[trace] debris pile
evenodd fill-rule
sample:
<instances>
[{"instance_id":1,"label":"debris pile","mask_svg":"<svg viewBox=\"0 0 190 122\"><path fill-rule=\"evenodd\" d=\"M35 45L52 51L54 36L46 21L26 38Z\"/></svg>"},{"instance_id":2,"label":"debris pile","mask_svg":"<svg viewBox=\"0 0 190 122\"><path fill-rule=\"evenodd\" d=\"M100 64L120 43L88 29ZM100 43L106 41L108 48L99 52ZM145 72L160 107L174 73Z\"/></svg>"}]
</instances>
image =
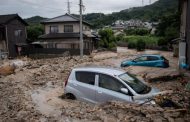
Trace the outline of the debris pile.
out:
<instances>
[{"instance_id":1,"label":"debris pile","mask_svg":"<svg viewBox=\"0 0 190 122\"><path fill-rule=\"evenodd\" d=\"M25 94L25 89L30 90L30 89L23 85L23 83L18 79L20 78L16 78L14 74L11 75L6 77L7 78L1 79L0 80L0 116L0 120L4 122L7 121L11 122L12 121L33 121L38 120L41 115L41 114L36 111L33 104L32 103L29 96ZM17 79L19 80L14 80Z\"/></svg>"},{"instance_id":2,"label":"debris pile","mask_svg":"<svg viewBox=\"0 0 190 122\"><path fill-rule=\"evenodd\" d=\"M1 67L0 68L0 76L3 75L1 76L6 76L14 73L16 68L15 65L5 65Z\"/></svg>"},{"instance_id":3,"label":"debris pile","mask_svg":"<svg viewBox=\"0 0 190 122\"><path fill-rule=\"evenodd\" d=\"M9 68L7 67L1 66L0 71L1 75L5 74L6 75L0 78L0 120L5 121L54 121L79 120L83 121L112 122L118 121L124 122L133 121L150 121L159 122L163 121L170 122L181 122L190 120L189 112L190 108L190 96L189 85L185 85L189 82L189 78L184 78L184 75L177 78L172 77L169 81L156 76L150 78L161 78L154 82L150 82L149 84L154 87L159 88L161 91L170 90L174 91L170 94L163 95L155 98L155 101L159 104L155 105L146 105L148 104L139 105L114 101L101 105L94 105L81 102L58 98L61 101L53 103L53 100L55 97L53 93L54 89L61 88L63 93L63 83L67 77L72 68L75 67L89 65L103 65L109 66L115 63L110 56L106 56L110 59L100 58L94 59L93 56L86 56L82 59L78 56L70 56L66 57L62 57L49 59L40 59L36 60L28 59L24 59L24 62L18 61L11 67L12 62L5 66L10 66ZM47 90L51 95L45 94L44 98L48 98L46 101L46 99L41 103L50 105L54 111L54 107L60 111L61 111L60 115L47 116L40 112L37 108L38 107L32 99L31 95L34 91L38 96L38 89L40 89L43 94ZM134 73L140 75L147 73L147 75L143 78L149 78L146 76L152 76L153 70L154 70L154 74L158 74L163 71L159 69L146 69L136 67L138 68L135 70L141 73ZM48 91L49 89L45 89L47 83L51 83L50 88L52 91ZM131 57L122 57L115 57L123 59ZM135 68L130 67L131 73ZM65 103L69 103L69 105L63 104ZM169 69L168 71L168 72L170 76Z\"/></svg>"},{"instance_id":4,"label":"debris pile","mask_svg":"<svg viewBox=\"0 0 190 122\"><path fill-rule=\"evenodd\" d=\"M180 120L184 121L188 121L190 118L188 118L187 110L185 109L164 108L159 107L161 106L153 105L146 105L146 104L141 106L139 105L127 103L118 102L116 101L112 101L114 102L109 102L109 103L98 106L91 106L84 103L81 103L78 107L76 106L72 108L63 108L63 112L62 114L68 117L77 119L84 120L95 121L93 120L100 121L116 121L129 122L127 121L135 122L142 121L146 122L150 122L154 121L155 122L159 120L160 121L168 121L170 122L172 119L174 122L177 121L180 117Z\"/></svg>"}]
</instances>

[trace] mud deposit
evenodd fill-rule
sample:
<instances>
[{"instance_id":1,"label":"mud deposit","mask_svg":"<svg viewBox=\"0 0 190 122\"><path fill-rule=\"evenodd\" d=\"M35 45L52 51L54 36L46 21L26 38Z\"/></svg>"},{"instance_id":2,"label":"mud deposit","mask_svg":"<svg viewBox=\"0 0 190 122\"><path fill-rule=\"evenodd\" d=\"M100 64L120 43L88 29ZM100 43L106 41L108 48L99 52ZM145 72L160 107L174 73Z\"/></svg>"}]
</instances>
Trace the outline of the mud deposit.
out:
<instances>
[{"instance_id":1,"label":"mud deposit","mask_svg":"<svg viewBox=\"0 0 190 122\"><path fill-rule=\"evenodd\" d=\"M23 66L17 67L13 74L6 76L0 76L0 121L5 122L51 122L87 122L91 121L98 122L129 122L127 121L136 122L142 121L147 122L189 122L190 120L189 112L190 108L190 92L184 88L189 81L189 76L184 76L166 81L160 78L161 77L165 75L176 75L177 71L177 59L172 57L172 53L168 52L154 51L149 50L145 52L137 52L133 50L119 49L117 53L104 52L92 54L91 56L86 56L82 59L76 56L70 57L72 56L49 59L44 59L34 60L26 58L20 59L26 62ZM168 99L175 103L178 107L173 106L167 107L161 107L158 105L140 105L125 103L123 103L116 101L109 102L102 105L95 105L74 100L63 99L59 96L62 96L64 92L64 82L70 71L73 67L91 65L119 67L122 60L127 59L133 59L136 55L144 53L161 54L170 59L171 67L167 69L140 67L134 67L124 68L125 70L142 77L152 86L160 89L161 90L172 90L173 93L155 98L156 102L163 103L163 99ZM159 78L161 80L156 82L149 82L150 79ZM3 64L12 62L13 61L7 60L3 62Z\"/></svg>"}]
</instances>

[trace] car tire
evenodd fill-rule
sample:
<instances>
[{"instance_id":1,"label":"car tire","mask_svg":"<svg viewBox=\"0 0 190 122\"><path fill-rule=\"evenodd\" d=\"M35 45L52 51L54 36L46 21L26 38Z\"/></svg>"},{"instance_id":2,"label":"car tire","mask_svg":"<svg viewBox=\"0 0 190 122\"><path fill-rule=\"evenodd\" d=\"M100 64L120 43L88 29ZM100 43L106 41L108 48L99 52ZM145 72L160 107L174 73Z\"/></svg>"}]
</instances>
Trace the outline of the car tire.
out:
<instances>
[{"instance_id":1,"label":"car tire","mask_svg":"<svg viewBox=\"0 0 190 122\"><path fill-rule=\"evenodd\" d=\"M65 96L66 99L76 100L75 94L74 96L72 93L67 93Z\"/></svg>"}]
</instances>

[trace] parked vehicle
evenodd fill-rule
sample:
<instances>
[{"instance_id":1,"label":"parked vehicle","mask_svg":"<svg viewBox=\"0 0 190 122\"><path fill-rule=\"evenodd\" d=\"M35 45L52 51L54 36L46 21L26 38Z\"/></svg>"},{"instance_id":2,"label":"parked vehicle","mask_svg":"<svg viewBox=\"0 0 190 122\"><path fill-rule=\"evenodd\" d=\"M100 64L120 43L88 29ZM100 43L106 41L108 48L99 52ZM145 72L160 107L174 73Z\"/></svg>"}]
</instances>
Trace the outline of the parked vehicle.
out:
<instances>
[{"instance_id":1,"label":"parked vehicle","mask_svg":"<svg viewBox=\"0 0 190 122\"><path fill-rule=\"evenodd\" d=\"M98 103L103 103L105 102L114 100L132 102L139 103L143 103L153 96L150 96L159 92L159 90L151 87L141 80L140 80L133 75L126 72L124 70L111 68L97 67L82 67L80 68L76 68L72 70L68 78L68 79L65 83L65 87L64 91L65 95L67 98L76 99L84 101L86 101L97 104ZM134 97L136 98L140 98L140 100L135 100ZM153 103L153 101L150 102Z\"/></svg>"},{"instance_id":2,"label":"parked vehicle","mask_svg":"<svg viewBox=\"0 0 190 122\"><path fill-rule=\"evenodd\" d=\"M156 67L160 67L165 68L169 67L169 61L164 57L160 55L143 55L139 56L133 60L126 60L122 62L121 63L121 67L134 66L143 66Z\"/></svg>"}]
</instances>

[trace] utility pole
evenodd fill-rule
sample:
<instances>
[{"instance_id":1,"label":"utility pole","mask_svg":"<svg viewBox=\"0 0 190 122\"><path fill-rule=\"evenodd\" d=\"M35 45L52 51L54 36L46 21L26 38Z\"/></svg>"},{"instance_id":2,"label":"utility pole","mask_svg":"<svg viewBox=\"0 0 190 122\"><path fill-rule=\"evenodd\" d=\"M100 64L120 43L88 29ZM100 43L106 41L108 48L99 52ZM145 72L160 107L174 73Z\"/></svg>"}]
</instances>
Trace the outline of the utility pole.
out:
<instances>
[{"instance_id":1,"label":"utility pole","mask_svg":"<svg viewBox=\"0 0 190 122\"><path fill-rule=\"evenodd\" d=\"M68 0L67 2L68 14L70 14L70 3L72 3Z\"/></svg>"},{"instance_id":2,"label":"utility pole","mask_svg":"<svg viewBox=\"0 0 190 122\"><path fill-rule=\"evenodd\" d=\"M81 2L79 2L80 14L80 58L83 58L83 47L84 49L83 40L83 25L81 24L83 24L82 20L83 22L82 17L82 11L83 5L82 0L78 0Z\"/></svg>"}]
</instances>

